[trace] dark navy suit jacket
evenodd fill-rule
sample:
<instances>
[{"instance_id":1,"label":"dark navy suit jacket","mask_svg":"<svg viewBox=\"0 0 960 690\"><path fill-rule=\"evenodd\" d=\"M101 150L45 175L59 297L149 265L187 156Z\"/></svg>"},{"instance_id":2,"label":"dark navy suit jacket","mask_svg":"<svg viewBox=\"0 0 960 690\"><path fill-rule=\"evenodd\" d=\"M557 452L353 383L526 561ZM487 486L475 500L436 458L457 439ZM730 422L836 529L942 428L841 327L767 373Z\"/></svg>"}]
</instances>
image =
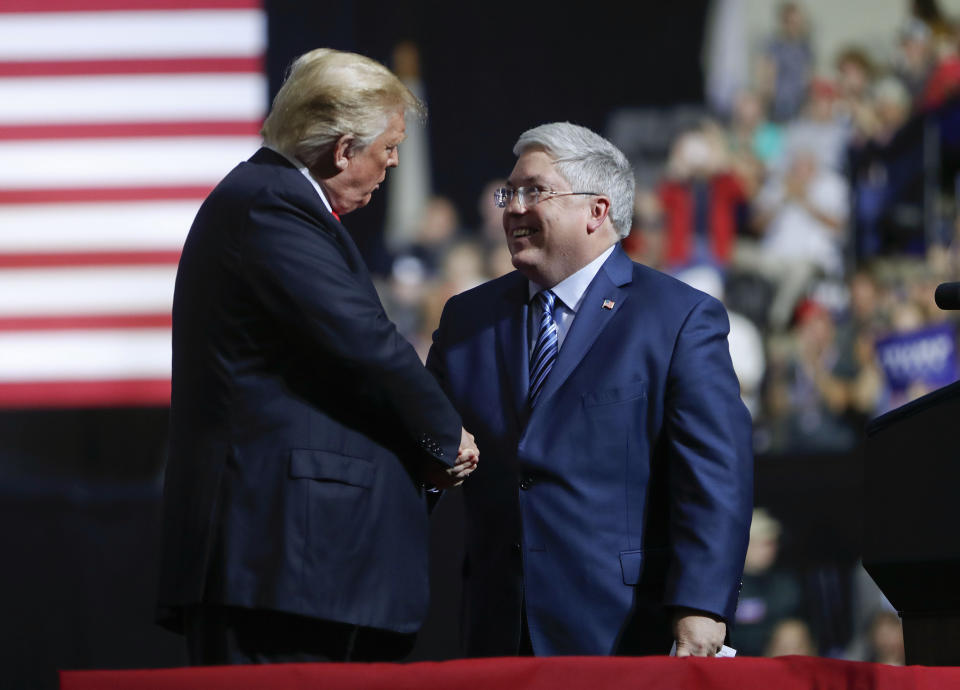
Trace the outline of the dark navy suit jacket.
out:
<instances>
[{"instance_id":1,"label":"dark navy suit jacket","mask_svg":"<svg viewBox=\"0 0 960 690\"><path fill-rule=\"evenodd\" d=\"M618 246L590 284L534 410L528 415L528 281L516 271L448 300L427 361L483 450L483 462L464 485L467 521L465 577L465 636L469 655L509 655L517 652L522 604L525 608L535 654L666 654L670 648L669 606L693 607L730 619L736 606L752 508L751 420L741 401L727 346L728 318L720 302L670 277L631 261Z\"/></svg>"},{"instance_id":2,"label":"dark navy suit jacket","mask_svg":"<svg viewBox=\"0 0 960 690\"><path fill-rule=\"evenodd\" d=\"M428 596L427 515L419 473L425 463L452 464L459 446L461 421L438 385L385 314L357 248L343 226L327 210L307 179L279 154L264 148L229 173L204 202L186 240L177 275L173 312L173 357L170 449L164 488L164 546L159 601L162 611L200 603L258 608L404 632L417 630L425 614Z\"/></svg>"}]
</instances>

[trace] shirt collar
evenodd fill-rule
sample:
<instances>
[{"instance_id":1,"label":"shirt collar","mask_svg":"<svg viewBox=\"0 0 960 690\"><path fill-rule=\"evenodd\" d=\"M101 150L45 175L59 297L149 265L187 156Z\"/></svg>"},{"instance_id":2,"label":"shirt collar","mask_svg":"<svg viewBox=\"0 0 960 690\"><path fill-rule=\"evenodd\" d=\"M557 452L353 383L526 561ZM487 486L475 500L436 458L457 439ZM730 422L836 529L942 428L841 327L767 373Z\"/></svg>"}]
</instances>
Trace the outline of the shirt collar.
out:
<instances>
[{"instance_id":1,"label":"shirt collar","mask_svg":"<svg viewBox=\"0 0 960 690\"><path fill-rule=\"evenodd\" d=\"M572 312L576 313L588 287L598 272L600 268L616 247L616 242L595 259L551 288L556 297ZM528 281L529 298L531 299L545 288L532 281Z\"/></svg>"},{"instance_id":2,"label":"shirt collar","mask_svg":"<svg viewBox=\"0 0 960 690\"><path fill-rule=\"evenodd\" d=\"M310 173L307 167L296 158L285 153L269 145L264 146L282 156L292 164L309 181L320 197L327 210L333 213L332 207L325 195L321 186Z\"/></svg>"}]
</instances>

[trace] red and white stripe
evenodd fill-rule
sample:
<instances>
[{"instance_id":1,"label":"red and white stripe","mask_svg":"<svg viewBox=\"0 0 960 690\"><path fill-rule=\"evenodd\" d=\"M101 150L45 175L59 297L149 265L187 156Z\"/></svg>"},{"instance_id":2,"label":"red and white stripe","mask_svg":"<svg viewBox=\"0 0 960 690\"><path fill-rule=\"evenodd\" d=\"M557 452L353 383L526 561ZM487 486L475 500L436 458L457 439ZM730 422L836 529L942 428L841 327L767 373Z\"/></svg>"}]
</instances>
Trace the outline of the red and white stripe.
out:
<instances>
[{"instance_id":1,"label":"red and white stripe","mask_svg":"<svg viewBox=\"0 0 960 690\"><path fill-rule=\"evenodd\" d=\"M268 91L262 68L266 45L266 18L258 0L0 0L0 408L165 405L169 400L171 304L175 271L183 241L200 202L224 174L256 149Z\"/></svg>"}]
</instances>

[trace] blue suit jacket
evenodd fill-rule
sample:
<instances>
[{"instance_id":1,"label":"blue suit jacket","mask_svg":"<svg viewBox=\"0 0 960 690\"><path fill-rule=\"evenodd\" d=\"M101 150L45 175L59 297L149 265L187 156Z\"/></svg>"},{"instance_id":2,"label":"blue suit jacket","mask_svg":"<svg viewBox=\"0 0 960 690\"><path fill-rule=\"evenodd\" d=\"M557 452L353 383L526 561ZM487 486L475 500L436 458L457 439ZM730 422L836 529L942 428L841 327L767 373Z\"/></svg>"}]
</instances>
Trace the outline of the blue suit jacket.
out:
<instances>
[{"instance_id":1,"label":"blue suit jacket","mask_svg":"<svg viewBox=\"0 0 960 690\"><path fill-rule=\"evenodd\" d=\"M327 210L307 179L280 155L265 148L229 173L204 202L186 240L177 276L173 310L173 355L170 448L164 487L164 547L160 589L161 610L203 603L266 609L405 632L417 630L425 614L428 594L427 515L419 474L424 462L453 463L460 440L460 418L410 346L386 317L362 259L346 230Z\"/></svg>"},{"instance_id":2,"label":"blue suit jacket","mask_svg":"<svg viewBox=\"0 0 960 690\"><path fill-rule=\"evenodd\" d=\"M727 346L728 319L720 302L670 277L632 262L618 246L590 285L533 412L527 413L528 366L527 281L517 271L448 300L427 362L478 441L482 456L480 466L464 485L467 522L465 577L465 637L469 655L515 655L520 633L520 607L524 604L535 654L666 654L670 649L669 606L695 607L730 619L735 608L747 542L752 503L751 421L740 397Z\"/></svg>"}]
</instances>

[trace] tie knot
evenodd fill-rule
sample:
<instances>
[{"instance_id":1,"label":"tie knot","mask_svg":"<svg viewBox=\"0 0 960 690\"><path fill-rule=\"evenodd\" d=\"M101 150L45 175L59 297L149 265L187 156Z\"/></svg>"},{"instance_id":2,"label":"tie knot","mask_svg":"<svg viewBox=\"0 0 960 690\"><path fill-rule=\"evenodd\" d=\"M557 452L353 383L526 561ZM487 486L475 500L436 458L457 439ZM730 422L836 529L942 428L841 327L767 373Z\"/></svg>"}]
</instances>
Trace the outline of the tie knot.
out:
<instances>
[{"instance_id":1,"label":"tie knot","mask_svg":"<svg viewBox=\"0 0 960 690\"><path fill-rule=\"evenodd\" d=\"M538 293L537 294L542 310L551 314L553 312L556 296L551 290L545 290Z\"/></svg>"}]
</instances>

